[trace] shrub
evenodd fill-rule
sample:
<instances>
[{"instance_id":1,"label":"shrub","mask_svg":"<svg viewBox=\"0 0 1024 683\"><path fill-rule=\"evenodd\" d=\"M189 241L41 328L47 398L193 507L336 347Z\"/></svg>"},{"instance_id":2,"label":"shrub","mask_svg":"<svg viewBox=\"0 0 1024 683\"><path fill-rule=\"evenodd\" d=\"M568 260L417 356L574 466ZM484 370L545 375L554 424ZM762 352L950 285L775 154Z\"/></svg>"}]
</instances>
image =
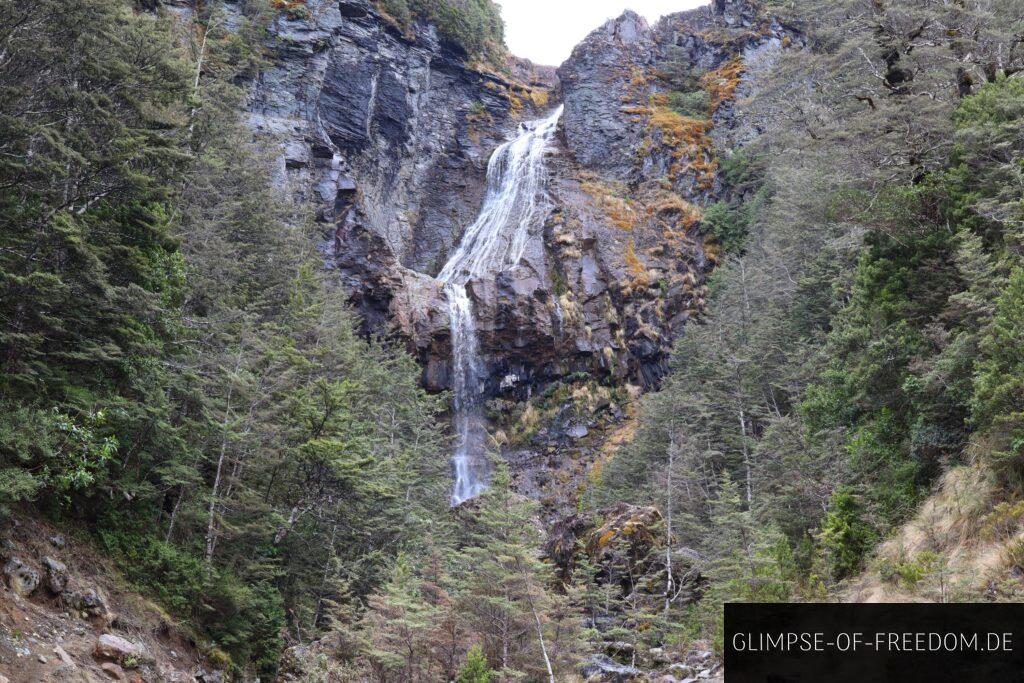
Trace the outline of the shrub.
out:
<instances>
[{"instance_id":1,"label":"shrub","mask_svg":"<svg viewBox=\"0 0 1024 683\"><path fill-rule=\"evenodd\" d=\"M717 202L706 209L703 218L703 225L707 233L715 238L725 252L734 253L740 251L748 233L749 223L749 217L738 207L734 207L725 202Z\"/></svg>"},{"instance_id":2,"label":"shrub","mask_svg":"<svg viewBox=\"0 0 1024 683\"><path fill-rule=\"evenodd\" d=\"M709 117L711 109L711 95L703 89L689 92L672 91L669 95L668 104L671 109L683 116L698 119L705 119Z\"/></svg>"},{"instance_id":3,"label":"shrub","mask_svg":"<svg viewBox=\"0 0 1024 683\"><path fill-rule=\"evenodd\" d=\"M479 645L476 645L468 651L466 661L460 670L456 679L457 683L490 683L496 679L496 673L490 669L485 655Z\"/></svg>"},{"instance_id":4,"label":"shrub","mask_svg":"<svg viewBox=\"0 0 1024 683\"><path fill-rule=\"evenodd\" d=\"M388 16L404 31L408 32L411 28L413 20L413 16L407 0L381 0L379 8Z\"/></svg>"},{"instance_id":5,"label":"shrub","mask_svg":"<svg viewBox=\"0 0 1024 683\"><path fill-rule=\"evenodd\" d=\"M851 492L839 489L833 494L829 511L822 526L821 543L826 554L830 572L834 579L838 580L851 575L860 569L865 552L873 545L876 539L873 529L863 518L863 506Z\"/></svg>"},{"instance_id":6,"label":"shrub","mask_svg":"<svg viewBox=\"0 0 1024 683\"><path fill-rule=\"evenodd\" d=\"M230 572L209 567L198 557L163 541L147 535L117 513L111 512L98 524L101 543L125 570L128 580L151 594L173 615L207 636L235 662L252 661L261 672L271 673L276 669L278 656L283 648L279 633L284 622L283 600L276 589L264 583L246 583Z\"/></svg>"},{"instance_id":7,"label":"shrub","mask_svg":"<svg viewBox=\"0 0 1024 683\"><path fill-rule=\"evenodd\" d=\"M459 45L471 56L497 58L504 50L504 26L498 6L489 0L412 0L410 7L414 14L435 24L440 34L444 37ZM390 4L401 0L388 0Z\"/></svg>"}]
</instances>

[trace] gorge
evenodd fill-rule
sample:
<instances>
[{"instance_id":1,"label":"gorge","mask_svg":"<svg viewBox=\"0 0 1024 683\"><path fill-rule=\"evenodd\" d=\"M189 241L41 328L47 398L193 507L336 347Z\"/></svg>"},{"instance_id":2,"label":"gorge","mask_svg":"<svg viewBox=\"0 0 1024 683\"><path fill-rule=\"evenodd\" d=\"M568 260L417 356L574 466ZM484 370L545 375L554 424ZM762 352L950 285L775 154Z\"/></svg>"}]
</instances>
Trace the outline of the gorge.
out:
<instances>
[{"instance_id":1,"label":"gorge","mask_svg":"<svg viewBox=\"0 0 1024 683\"><path fill-rule=\"evenodd\" d=\"M1024 602L1024 180L1024 0L718 0L650 22L629 9L592 30L561 65L540 66L508 53L500 6L489 0L0 0L0 683L119 680L171 683L508 683L687 683L722 680L726 602Z\"/></svg>"}]
</instances>

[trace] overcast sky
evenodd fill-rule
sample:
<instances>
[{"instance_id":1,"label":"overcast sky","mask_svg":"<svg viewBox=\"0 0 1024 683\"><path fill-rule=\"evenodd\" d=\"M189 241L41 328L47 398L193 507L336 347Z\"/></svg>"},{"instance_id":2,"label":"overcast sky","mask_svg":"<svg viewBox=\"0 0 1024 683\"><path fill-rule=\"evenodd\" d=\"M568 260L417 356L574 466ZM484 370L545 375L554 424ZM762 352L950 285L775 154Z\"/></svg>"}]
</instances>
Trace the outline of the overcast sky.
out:
<instances>
[{"instance_id":1,"label":"overcast sky","mask_svg":"<svg viewBox=\"0 0 1024 683\"><path fill-rule=\"evenodd\" d=\"M708 4L708 0L499 0L506 26L506 40L512 53L540 64L558 66L570 55L572 48L590 32L611 18L618 17L627 7L643 15L652 25L660 16Z\"/></svg>"}]
</instances>

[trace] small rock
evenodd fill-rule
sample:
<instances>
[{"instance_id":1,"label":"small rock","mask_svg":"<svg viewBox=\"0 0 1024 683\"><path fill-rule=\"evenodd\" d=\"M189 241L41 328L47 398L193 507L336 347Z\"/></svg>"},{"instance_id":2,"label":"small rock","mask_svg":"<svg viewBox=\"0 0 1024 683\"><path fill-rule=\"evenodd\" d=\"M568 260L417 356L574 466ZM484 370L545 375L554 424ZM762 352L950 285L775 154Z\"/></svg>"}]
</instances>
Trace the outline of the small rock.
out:
<instances>
[{"instance_id":1,"label":"small rock","mask_svg":"<svg viewBox=\"0 0 1024 683\"><path fill-rule=\"evenodd\" d=\"M579 440L588 435L589 431L585 425L573 425L566 430L566 435L571 438Z\"/></svg>"},{"instance_id":2,"label":"small rock","mask_svg":"<svg viewBox=\"0 0 1024 683\"><path fill-rule=\"evenodd\" d=\"M633 654L635 650L635 646L628 642L622 641L606 642L603 647L607 653L612 654L624 655L628 656Z\"/></svg>"},{"instance_id":3,"label":"small rock","mask_svg":"<svg viewBox=\"0 0 1024 683\"><path fill-rule=\"evenodd\" d=\"M669 671L674 675L678 677L689 677L693 675L693 669L685 664L677 663L678 664L673 664L669 667Z\"/></svg>"},{"instance_id":4,"label":"small rock","mask_svg":"<svg viewBox=\"0 0 1024 683\"><path fill-rule=\"evenodd\" d=\"M598 680L619 683L623 681L627 681L640 676L641 672L634 667L617 663L609 657L604 655L594 655L581 671L582 675L588 679L596 676Z\"/></svg>"},{"instance_id":5,"label":"small rock","mask_svg":"<svg viewBox=\"0 0 1024 683\"><path fill-rule=\"evenodd\" d=\"M107 603L103 595L98 591L94 589L89 589L82 594L73 596L72 602L76 608L82 612L83 618L100 617L108 617Z\"/></svg>"},{"instance_id":6,"label":"small rock","mask_svg":"<svg viewBox=\"0 0 1024 683\"><path fill-rule=\"evenodd\" d=\"M3 566L3 574L7 577L7 582L11 589L17 594L21 596L28 596L39 586L40 580L40 576L39 572L27 565L19 557L13 557Z\"/></svg>"},{"instance_id":7,"label":"small rock","mask_svg":"<svg viewBox=\"0 0 1024 683\"><path fill-rule=\"evenodd\" d=\"M49 537L49 541L55 548L62 549L66 547L66 541L64 537L60 534L56 534Z\"/></svg>"},{"instance_id":8,"label":"small rock","mask_svg":"<svg viewBox=\"0 0 1024 683\"><path fill-rule=\"evenodd\" d=\"M47 582L47 588L53 593L58 595L64 591L67 586L68 580L67 568L65 564L49 556L45 556L42 562L46 570Z\"/></svg>"},{"instance_id":9,"label":"small rock","mask_svg":"<svg viewBox=\"0 0 1024 683\"><path fill-rule=\"evenodd\" d=\"M10 683L10 679L5 676L1 674L0 675L0 683Z\"/></svg>"},{"instance_id":10,"label":"small rock","mask_svg":"<svg viewBox=\"0 0 1024 683\"><path fill-rule=\"evenodd\" d=\"M141 647L124 638L110 634L101 634L98 639L94 650L94 654L97 658L112 660L118 662L122 662L124 658L130 655L138 656L141 651Z\"/></svg>"},{"instance_id":11,"label":"small rock","mask_svg":"<svg viewBox=\"0 0 1024 683\"><path fill-rule=\"evenodd\" d=\"M224 678L222 672L218 671L208 671L202 668L197 669L193 675L196 680L202 683L223 683Z\"/></svg>"},{"instance_id":12,"label":"small rock","mask_svg":"<svg viewBox=\"0 0 1024 683\"><path fill-rule=\"evenodd\" d=\"M105 662L101 666L101 668L111 679L120 681L127 679L123 670L119 665L112 662Z\"/></svg>"},{"instance_id":13,"label":"small rock","mask_svg":"<svg viewBox=\"0 0 1024 683\"><path fill-rule=\"evenodd\" d=\"M662 648L652 648L647 652L652 662L659 665L671 663L671 659Z\"/></svg>"},{"instance_id":14,"label":"small rock","mask_svg":"<svg viewBox=\"0 0 1024 683\"><path fill-rule=\"evenodd\" d=\"M45 655L40 654L37 658L40 663L45 664L49 661L47 659Z\"/></svg>"},{"instance_id":15,"label":"small rock","mask_svg":"<svg viewBox=\"0 0 1024 683\"><path fill-rule=\"evenodd\" d=\"M67 665L74 666L75 664L74 660L70 656L62 647L58 645L53 650L54 654L59 658L62 663Z\"/></svg>"}]
</instances>

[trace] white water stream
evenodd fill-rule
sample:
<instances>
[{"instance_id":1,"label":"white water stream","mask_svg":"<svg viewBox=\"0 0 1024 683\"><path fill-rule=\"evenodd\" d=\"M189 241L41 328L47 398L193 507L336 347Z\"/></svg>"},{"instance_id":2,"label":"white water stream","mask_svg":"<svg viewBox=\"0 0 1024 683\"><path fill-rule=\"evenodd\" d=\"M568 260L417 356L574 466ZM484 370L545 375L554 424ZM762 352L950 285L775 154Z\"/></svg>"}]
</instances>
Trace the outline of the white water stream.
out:
<instances>
[{"instance_id":1,"label":"white water stream","mask_svg":"<svg viewBox=\"0 0 1024 683\"><path fill-rule=\"evenodd\" d=\"M444 285L449 307L453 366L453 382L455 419L458 441L453 458L454 484L450 500L453 506L479 495L487 486L486 430L483 422L481 383L484 379L471 300L466 286L473 280L487 278L517 264L524 254L531 226L538 220L545 173L544 157L562 112L561 106L546 118L521 124L517 136L497 148L488 163L486 195L478 218L466 231L458 247L436 278Z\"/></svg>"}]
</instances>

